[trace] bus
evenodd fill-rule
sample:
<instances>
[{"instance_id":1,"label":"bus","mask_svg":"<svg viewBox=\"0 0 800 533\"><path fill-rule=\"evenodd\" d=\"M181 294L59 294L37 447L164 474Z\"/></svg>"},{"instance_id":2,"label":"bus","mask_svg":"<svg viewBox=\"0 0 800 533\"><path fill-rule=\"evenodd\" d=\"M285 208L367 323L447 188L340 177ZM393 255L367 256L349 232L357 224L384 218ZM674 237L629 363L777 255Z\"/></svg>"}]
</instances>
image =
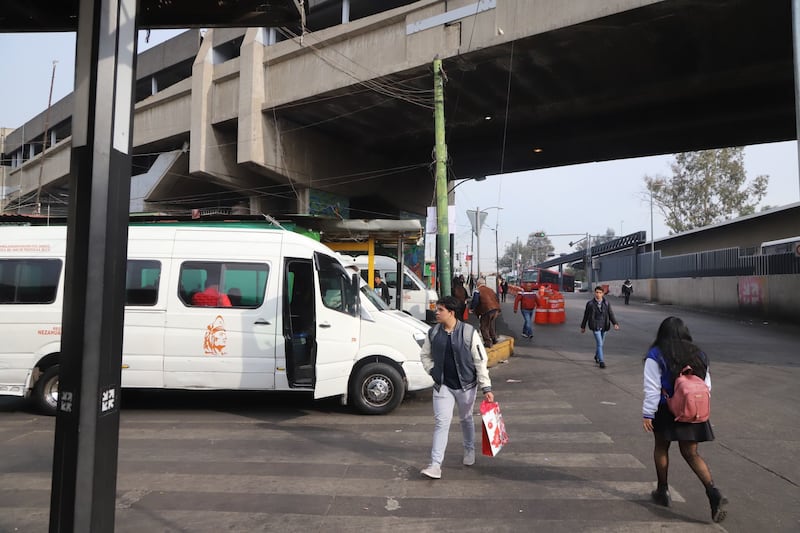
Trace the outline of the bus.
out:
<instances>
[{"instance_id":1,"label":"bus","mask_svg":"<svg viewBox=\"0 0 800 533\"><path fill-rule=\"evenodd\" d=\"M575 282L574 276L570 274L561 274L561 287L559 280L559 272L540 268L531 268L523 271L521 276L520 285L524 291L538 290L541 285L565 292L574 292Z\"/></svg>"}]
</instances>

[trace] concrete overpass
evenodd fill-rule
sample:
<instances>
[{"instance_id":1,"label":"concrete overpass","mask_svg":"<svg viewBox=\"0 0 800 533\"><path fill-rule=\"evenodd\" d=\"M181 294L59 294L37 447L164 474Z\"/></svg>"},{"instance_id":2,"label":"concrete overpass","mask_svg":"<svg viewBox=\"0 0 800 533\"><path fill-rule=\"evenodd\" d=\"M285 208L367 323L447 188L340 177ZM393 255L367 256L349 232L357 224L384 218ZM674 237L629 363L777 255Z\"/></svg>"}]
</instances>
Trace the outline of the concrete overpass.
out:
<instances>
[{"instance_id":1,"label":"concrete overpass","mask_svg":"<svg viewBox=\"0 0 800 533\"><path fill-rule=\"evenodd\" d=\"M345 217L422 215L434 194L431 172L433 137L431 60L442 56L448 77L445 100L451 177L477 176L594 161L796 138L790 1L726 0L618 0L614 2L539 0L428 0L382 3L393 9L377 12L365 10L372 3L350 0L356 16L344 23L336 19L341 0L311 2L307 26L313 30L301 36L300 28L209 29L203 38L196 29L139 55L134 137L133 211L146 211L217 207L275 214L328 212ZM62 199L69 167L71 97L66 98L46 112L7 136L4 162L11 165L6 184L19 189L17 201L29 213L34 198L57 205ZM40 155L45 127L49 130L46 157Z\"/></svg>"}]
</instances>

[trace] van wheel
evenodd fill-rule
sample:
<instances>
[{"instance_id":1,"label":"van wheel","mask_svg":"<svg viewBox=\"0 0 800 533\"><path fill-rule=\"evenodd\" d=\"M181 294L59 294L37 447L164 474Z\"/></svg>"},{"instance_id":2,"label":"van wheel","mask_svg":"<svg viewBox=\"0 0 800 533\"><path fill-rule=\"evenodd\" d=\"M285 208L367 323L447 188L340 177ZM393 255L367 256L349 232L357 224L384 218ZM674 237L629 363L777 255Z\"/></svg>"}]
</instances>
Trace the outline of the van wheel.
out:
<instances>
[{"instance_id":1,"label":"van wheel","mask_svg":"<svg viewBox=\"0 0 800 533\"><path fill-rule=\"evenodd\" d=\"M358 371L352 384L351 397L357 410L364 414L385 414L390 412L400 405L404 397L405 387L402 377L397 369L385 363L369 363Z\"/></svg>"},{"instance_id":2,"label":"van wheel","mask_svg":"<svg viewBox=\"0 0 800 533\"><path fill-rule=\"evenodd\" d=\"M55 416L57 412L59 379L59 365L53 365L44 372L39 378L34 386L32 399L37 409L42 413L49 416Z\"/></svg>"}]
</instances>

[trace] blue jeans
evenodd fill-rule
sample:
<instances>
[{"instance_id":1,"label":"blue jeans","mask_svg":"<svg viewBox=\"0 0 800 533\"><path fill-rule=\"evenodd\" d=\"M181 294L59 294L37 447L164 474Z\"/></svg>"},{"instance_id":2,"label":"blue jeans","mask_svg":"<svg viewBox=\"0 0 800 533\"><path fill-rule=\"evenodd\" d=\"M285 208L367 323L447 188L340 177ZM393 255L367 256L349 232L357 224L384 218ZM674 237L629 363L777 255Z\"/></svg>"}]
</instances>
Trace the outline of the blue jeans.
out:
<instances>
[{"instance_id":1,"label":"blue jeans","mask_svg":"<svg viewBox=\"0 0 800 533\"><path fill-rule=\"evenodd\" d=\"M534 310L521 309L521 313L524 321L522 331L523 335L533 335L532 322L532 317Z\"/></svg>"},{"instance_id":2,"label":"blue jeans","mask_svg":"<svg viewBox=\"0 0 800 533\"><path fill-rule=\"evenodd\" d=\"M601 331L594 331L593 333L595 338L596 344L596 349L595 356L600 363L604 361L603 347L605 334L605 331L599 330Z\"/></svg>"},{"instance_id":3,"label":"blue jeans","mask_svg":"<svg viewBox=\"0 0 800 533\"><path fill-rule=\"evenodd\" d=\"M447 444L454 407L457 406L463 439L463 446L466 451L475 449L475 428L473 418L473 409L477 393L477 386L465 391L458 389L451 389L443 384L438 391L434 387L433 394L433 406L435 423L431 456L431 464L442 465Z\"/></svg>"}]
</instances>

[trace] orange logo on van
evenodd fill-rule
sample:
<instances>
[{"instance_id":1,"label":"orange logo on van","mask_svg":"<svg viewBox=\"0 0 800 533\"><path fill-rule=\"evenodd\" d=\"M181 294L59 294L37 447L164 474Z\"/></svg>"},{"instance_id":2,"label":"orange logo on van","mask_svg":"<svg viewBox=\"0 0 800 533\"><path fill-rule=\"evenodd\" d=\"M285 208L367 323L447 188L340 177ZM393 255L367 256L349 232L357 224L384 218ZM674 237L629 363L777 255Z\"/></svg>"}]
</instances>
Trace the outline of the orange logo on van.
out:
<instances>
[{"instance_id":1,"label":"orange logo on van","mask_svg":"<svg viewBox=\"0 0 800 533\"><path fill-rule=\"evenodd\" d=\"M219 355L225 355L225 350L227 343L227 334L224 323L224 319L221 315L217 315L213 322L207 326L203 346L205 354L214 356Z\"/></svg>"}]
</instances>

